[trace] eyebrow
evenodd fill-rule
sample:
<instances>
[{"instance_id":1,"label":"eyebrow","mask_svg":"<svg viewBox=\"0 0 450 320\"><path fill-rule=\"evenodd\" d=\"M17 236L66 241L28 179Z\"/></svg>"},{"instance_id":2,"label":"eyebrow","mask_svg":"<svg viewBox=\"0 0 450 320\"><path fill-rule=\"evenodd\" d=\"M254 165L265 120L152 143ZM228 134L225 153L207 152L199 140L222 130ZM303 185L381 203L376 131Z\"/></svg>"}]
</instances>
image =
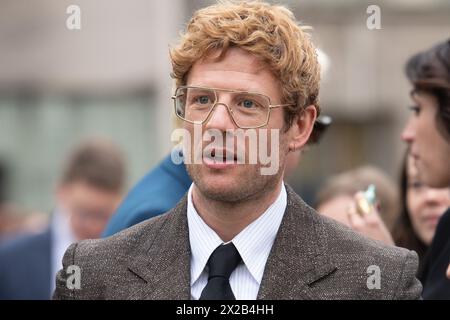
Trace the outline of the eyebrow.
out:
<instances>
[{"instance_id":1,"label":"eyebrow","mask_svg":"<svg viewBox=\"0 0 450 320\"><path fill-rule=\"evenodd\" d=\"M241 87L230 89L220 88L208 86L200 84L201 85L195 85L191 84L190 86L199 87L205 89L215 89L227 91L227 90L232 91L239 91L251 93L261 94L263 94L258 91L256 91L253 89L249 87L245 88Z\"/></svg>"},{"instance_id":2,"label":"eyebrow","mask_svg":"<svg viewBox=\"0 0 450 320\"><path fill-rule=\"evenodd\" d=\"M419 103L420 103L420 93L421 91L419 89L415 88L410 91L410 97L414 102Z\"/></svg>"}]
</instances>

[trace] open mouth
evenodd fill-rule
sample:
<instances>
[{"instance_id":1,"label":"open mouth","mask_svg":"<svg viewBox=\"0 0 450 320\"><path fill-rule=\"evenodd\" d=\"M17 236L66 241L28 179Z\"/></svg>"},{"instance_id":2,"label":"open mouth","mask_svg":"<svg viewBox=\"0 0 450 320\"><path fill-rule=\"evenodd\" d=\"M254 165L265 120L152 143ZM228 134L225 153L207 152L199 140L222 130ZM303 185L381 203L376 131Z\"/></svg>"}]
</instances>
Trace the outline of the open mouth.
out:
<instances>
[{"instance_id":1,"label":"open mouth","mask_svg":"<svg viewBox=\"0 0 450 320\"><path fill-rule=\"evenodd\" d=\"M228 164L237 163L238 159L237 155L235 153L225 149L221 151L219 150L213 149L208 152L204 152L204 159L206 158L207 160L212 161L215 163L226 163Z\"/></svg>"}]
</instances>

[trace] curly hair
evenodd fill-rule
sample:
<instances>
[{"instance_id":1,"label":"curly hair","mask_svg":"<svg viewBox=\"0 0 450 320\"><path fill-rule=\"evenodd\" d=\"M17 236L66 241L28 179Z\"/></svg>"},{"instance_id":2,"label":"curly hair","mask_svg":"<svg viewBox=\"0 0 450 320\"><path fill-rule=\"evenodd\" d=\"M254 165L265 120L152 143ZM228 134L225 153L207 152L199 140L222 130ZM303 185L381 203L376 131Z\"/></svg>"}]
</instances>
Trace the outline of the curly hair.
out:
<instances>
[{"instance_id":1,"label":"curly hair","mask_svg":"<svg viewBox=\"0 0 450 320\"><path fill-rule=\"evenodd\" d=\"M309 36L305 31L312 28L306 26L302 26L296 21L292 12L284 6L270 4L258 1L236 1L226 0L197 11L188 23L186 31L182 36L179 44L170 50L171 61L173 70L171 75L177 86L185 85L188 73L195 62L205 57L213 51L220 51L220 59L229 47L238 47L254 55L267 64L273 73L279 80L282 90L283 103L293 104L291 108L286 108L285 120L290 128L294 119L307 105L314 105L319 116L320 108L318 99L320 76L320 66L318 62L316 50Z\"/></svg>"}]
</instances>

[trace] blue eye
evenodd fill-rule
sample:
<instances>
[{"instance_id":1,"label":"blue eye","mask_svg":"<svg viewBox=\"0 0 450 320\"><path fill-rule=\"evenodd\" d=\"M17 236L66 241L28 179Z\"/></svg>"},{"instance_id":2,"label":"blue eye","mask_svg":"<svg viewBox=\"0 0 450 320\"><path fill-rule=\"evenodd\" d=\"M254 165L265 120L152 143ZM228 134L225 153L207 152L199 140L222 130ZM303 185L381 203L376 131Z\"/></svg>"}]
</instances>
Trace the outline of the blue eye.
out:
<instances>
[{"instance_id":1,"label":"blue eye","mask_svg":"<svg viewBox=\"0 0 450 320\"><path fill-rule=\"evenodd\" d=\"M210 100L208 96L198 96L200 97L196 98L196 102L198 102L200 104L206 104L210 103Z\"/></svg>"},{"instance_id":2,"label":"blue eye","mask_svg":"<svg viewBox=\"0 0 450 320\"><path fill-rule=\"evenodd\" d=\"M252 108L256 105L255 104L253 101L249 100L244 100L242 103L242 105L246 108Z\"/></svg>"}]
</instances>

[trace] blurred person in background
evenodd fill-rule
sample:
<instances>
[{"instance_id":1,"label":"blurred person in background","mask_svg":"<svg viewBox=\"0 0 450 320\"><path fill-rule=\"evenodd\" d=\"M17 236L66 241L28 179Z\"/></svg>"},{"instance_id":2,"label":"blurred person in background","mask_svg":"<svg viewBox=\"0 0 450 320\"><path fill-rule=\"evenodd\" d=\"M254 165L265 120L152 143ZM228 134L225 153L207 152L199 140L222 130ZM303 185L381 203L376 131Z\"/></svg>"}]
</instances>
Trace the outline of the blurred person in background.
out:
<instances>
[{"instance_id":1,"label":"blurred person in background","mask_svg":"<svg viewBox=\"0 0 450 320\"><path fill-rule=\"evenodd\" d=\"M390 245L394 244L390 232L398 215L398 193L393 182L383 171L371 166L366 166L345 172L330 178L318 192L315 203L315 207L320 214L327 216L371 238L382 241ZM367 189L372 183L376 189L376 210L368 214L358 214L350 209L358 200L358 193Z\"/></svg>"},{"instance_id":2,"label":"blurred person in background","mask_svg":"<svg viewBox=\"0 0 450 320\"><path fill-rule=\"evenodd\" d=\"M433 239L438 221L448 207L450 207L450 188L432 188L425 185L421 180L416 166L413 157L406 153L402 167L400 182L400 216L392 231L395 245L416 251L419 256L419 263L418 278L423 282L423 266L426 253Z\"/></svg>"},{"instance_id":3,"label":"blurred person in background","mask_svg":"<svg viewBox=\"0 0 450 320\"><path fill-rule=\"evenodd\" d=\"M107 140L94 139L90 141L82 143L72 151L66 162L55 193L56 205L51 218L51 223L44 232L18 238L5 243L0 249L0 299L49 299L54 289L56 272L61 268L61 262L64 252L70 244L76 241L100 237L104 227L122 199L126 178L124 157L119 149Z\"/></svg>"},{"instance_id":4,"label":"blurred person in background","mask_svg":"<svg viewBox=\"0 0 450 320\"><path fill-rule=\"evenodd\" d=\"M406 74L412 85L411 98L415 105L410 108L413 112L402 133L402 139L409 145L410 151L416 165L421 182L433 188L448 188L450 184L450 38L432 48L414 55L406 64ZM424 288L423 295L424 299L450 299L450 281L446 276L450 261L450 207L440 218L433 241L426 256L424 270Z\"/></svg>"}]
</instances>

